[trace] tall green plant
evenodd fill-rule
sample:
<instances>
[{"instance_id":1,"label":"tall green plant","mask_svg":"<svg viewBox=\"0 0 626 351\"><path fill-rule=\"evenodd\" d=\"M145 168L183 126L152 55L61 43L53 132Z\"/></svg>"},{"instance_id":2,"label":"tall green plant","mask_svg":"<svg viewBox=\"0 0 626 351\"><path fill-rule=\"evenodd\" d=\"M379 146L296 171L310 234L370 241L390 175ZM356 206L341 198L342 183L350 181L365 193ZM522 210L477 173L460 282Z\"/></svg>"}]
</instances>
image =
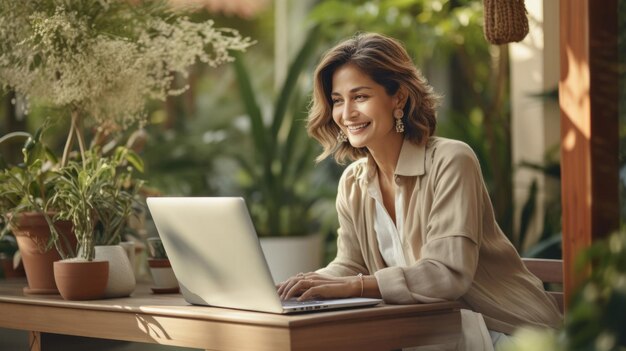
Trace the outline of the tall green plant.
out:
<instances>
[{"instance_id":1,"label":"tall green plant","mask_svg":"<svg viewBox=\"0 0 626 351\"><path fill-rule=\"evenodd\" d=\"M289 68L287 76L274 103L271 115L264 118L258 95L252 85L252 73L246 67L242 59L238 58L234 64L241 95L250 125L250 134L252 145L242 153L235 156L248 180L246 190L259 235L283 235L308 234L310 229L309 211L315 202L320 199L320 193L311 185L314 165L315 144L306 134L305 122L307 113L306 102L299 84L300 77L314 53L319 37L319 32L313 28L309 33L304 43Z\"/></svg>"}]
</instances>

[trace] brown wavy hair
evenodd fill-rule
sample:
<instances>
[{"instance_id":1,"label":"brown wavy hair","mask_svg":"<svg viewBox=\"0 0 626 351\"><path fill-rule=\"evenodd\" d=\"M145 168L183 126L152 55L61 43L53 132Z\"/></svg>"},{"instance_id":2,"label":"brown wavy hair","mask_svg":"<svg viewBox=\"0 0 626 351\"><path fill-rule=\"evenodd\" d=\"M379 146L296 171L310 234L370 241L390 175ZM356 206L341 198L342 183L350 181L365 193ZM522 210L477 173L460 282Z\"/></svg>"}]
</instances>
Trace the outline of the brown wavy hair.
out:
<instances>
[{"instance_id":1,"label":"brown wavy hair","mask_svg":"<svg viewBox=\"0 0 626 351\"><path fill-rule=\"evenodd\" d=\"M404 109L405 138L417 144L426 143L429 137L434 134L436 127L436 109L439 104L439 98L413 63L402 44L392 38L373 33L362 33L340 43L326 53L315 70L312 101L307 120L308 134L321 143L323 151L317 158L318 163L332 154L337 163L343 163L346 158L353 160L366 156L369 151L365 148L355 148L347 142L337 142L337 134L341 131L332 118L332 100L331 95L333 74L340 67L348 63L353 64L377 83L383 86L387 94L394 95L400 87L405 87L408 97Z\"/></svg>"}]
</instances>

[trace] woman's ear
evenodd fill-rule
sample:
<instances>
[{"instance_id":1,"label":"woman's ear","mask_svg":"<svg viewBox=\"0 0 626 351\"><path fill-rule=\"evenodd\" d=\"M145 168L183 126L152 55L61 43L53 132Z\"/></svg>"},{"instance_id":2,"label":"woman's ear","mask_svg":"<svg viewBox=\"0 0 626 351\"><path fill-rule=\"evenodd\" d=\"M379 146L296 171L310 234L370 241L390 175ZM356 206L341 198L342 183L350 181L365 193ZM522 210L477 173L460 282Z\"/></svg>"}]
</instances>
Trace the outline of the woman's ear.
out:
<instances>
[{"instance_id":1,"label":"woman's ear","mask_svg":"<svg viewBox=\"0 0 626 351\"><path fill-rule=\"evenodd\" d=\"M403 109L404 109L405 106L408 99L408 94L407 90L404 86L400 86L397 91L395 95L396 101L396 108Z\"/></svg>"}]
</instances>

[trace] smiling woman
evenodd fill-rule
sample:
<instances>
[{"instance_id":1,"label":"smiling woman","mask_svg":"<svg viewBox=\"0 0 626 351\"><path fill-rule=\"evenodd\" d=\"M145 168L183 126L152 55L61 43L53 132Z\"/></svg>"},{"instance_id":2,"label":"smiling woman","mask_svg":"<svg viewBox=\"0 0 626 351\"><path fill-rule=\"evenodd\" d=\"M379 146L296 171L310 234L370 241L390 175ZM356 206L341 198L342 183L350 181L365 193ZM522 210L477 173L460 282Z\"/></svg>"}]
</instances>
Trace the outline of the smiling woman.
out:
<instances>
[{"instance_id":1,"label":"smiling woman","mask_svg":"<svg viewBox=\"0 0 626 351\"><path fill-rule=\"evenodd\" d=\"M332 114L334 122L341 128L341 132L345 133L351 145L356 148L367 147L371 151L376 150L382 152L400 148L402 143L402 134L395 132L394 123L390 111L399 110L399 122L403 114L401 107L406 103L406 94L403 89L398 89L394 95L388 95L383 86L376 83L366 74L353 64L346 64L335 71L332 82L333 90L332 95ZM381 142L386 144L375 145ZM386 143L392 143L393 147Z\"/></svg>"},{"instance_id":2,"label":"smiling woman","mask_svg":"<svg viewBox=\"0 0 626 351\"><path fill-rule=\"evenodd\" d=\"M360 296L382 297L387 304L414 304L459 300L465 307L462 317L464 339L460 341L467 349L491 350L493 345L506 341L515 328L526 325L544 328L559 326L560 314L554 299L544 291L541 281L527 270L516 251L497 224L478 161L472 149L466 143L434 136L438 98L414 65L402 45L395 40L378 34L360 34L339 44L327 53L316 70L312 106L308 119L308 132L325 148L318 161L332 155L339 163L348 158L354 161L345 170L339 182L336 205L339 220L337 257L325 268L289 278L278 287L282 299L298 296L302 300L314 297L331 298Z\"/></svg>"},{"instance_id":3,"label":"smiling woman","mask_svg":"<svg viewBox=\"0 0 626 351\"><path fill-rule=\"evenodd\" d=\"M375 36L363 35L340 44L334 49L329 51L319 64L315 73L313 100L308 122L309 133L322 144L325 151L318 157L318 161L332 155L340 164L347 158L352 159L367 156L368 152L364 147L348 143L336 144L337 136L344 131L339 127L346 123L335 123L341 111L350 108L348 112L355 116L370 98L381 99L389 99L389 109L385 111L376 111L377 116L395 117L396 130L402 130L400 140L405 138L419 144L425 142L428 137L434 134L436 126L436 109L439 102L439 98L412 62L402 45L394 40L376 40ZM361 47L357 53L354 43L358 40ZM351 99L354 104L345 104L346 99Z\"/></svg>"}]
</instances>

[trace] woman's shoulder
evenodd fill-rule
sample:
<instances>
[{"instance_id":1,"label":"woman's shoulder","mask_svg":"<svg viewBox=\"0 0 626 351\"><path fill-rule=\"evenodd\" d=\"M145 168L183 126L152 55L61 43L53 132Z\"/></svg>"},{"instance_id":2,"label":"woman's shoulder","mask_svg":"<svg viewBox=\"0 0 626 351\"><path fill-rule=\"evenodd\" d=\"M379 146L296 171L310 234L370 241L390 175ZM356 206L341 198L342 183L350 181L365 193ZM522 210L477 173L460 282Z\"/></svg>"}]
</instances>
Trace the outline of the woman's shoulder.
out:
<instances>
[{"instance_id":1,"label":"woman's shoulder","mask_svg":"<svg viewBox=\"0 0 626 351\"><path fill-rule=\"evenodd\" d=\"M339 181L338 188L339 195L349 196L351 194L353 195L362 192L367 183L368 173L368 158L366 157L354 161L346 167Z\"/></svg>"},{"instance_id":2,"label":"woman's shoulder","mask_svg":"<svg viewBox=\"0 0 626 351\"><path fill-rule=\"evenodd\" d=\"M365 157L356 160L349 164L344 170L341 177L341 182L346 182L353 183L362 177L366 176L367 170L367 160L369 160Z\"/></svg>"},{"instance_id":3,"label":"woman's shoulder","mask_svg":"<svg viewBox=\"0 0 626 351\"><path fill-rule=\"evenodd\" d=\"M460 140L442 137L436 136L438 137L429 137L427 144L427 149L437 149L443 152L447 152L451 153L458 152L469 152L473 153L472 148L466 143Z\"/></svg>"},{"instance_id":4,"label":"woman's shoulder","mask_svg":"<svg viewBox=\"0 0 626 351\"><path fill-rule=\"evenodd\" d=\"M433 165L440 164L447 164L449 163L470 166L468 165L480 166L476 155L472 148L465 142L458 140L441 137L431 137L428 142L427 147L427 153L429 153Z\"/></svg>"}]
</instances>

